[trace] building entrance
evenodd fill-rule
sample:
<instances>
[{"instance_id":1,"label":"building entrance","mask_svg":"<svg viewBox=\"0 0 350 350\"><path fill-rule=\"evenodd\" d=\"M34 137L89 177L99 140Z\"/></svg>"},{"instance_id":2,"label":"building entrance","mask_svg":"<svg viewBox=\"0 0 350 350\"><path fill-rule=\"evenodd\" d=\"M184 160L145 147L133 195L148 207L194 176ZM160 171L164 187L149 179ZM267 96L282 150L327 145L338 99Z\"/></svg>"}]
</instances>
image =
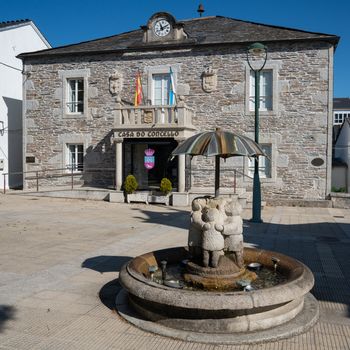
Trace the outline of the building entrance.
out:
<instances>
[{"instance_id":1,"label":"building entrance","mask_svg":"<svg viewBox=\"0 0 350 350\"><path fill-rule=\"evenodd\" d=\"M132 174L136 177L139 185L139 189L150 190L159 188L162 178L166 177L170 179L174 188L177 188L178 180L178 163L177 159L170 160L171 153L177 145L177 142L173 139L128 139L123 142L124 150L124 180L127 175ZM150 158L145 159L145 157L154 157L154 159Z\"/></svg>"}]
</instances>

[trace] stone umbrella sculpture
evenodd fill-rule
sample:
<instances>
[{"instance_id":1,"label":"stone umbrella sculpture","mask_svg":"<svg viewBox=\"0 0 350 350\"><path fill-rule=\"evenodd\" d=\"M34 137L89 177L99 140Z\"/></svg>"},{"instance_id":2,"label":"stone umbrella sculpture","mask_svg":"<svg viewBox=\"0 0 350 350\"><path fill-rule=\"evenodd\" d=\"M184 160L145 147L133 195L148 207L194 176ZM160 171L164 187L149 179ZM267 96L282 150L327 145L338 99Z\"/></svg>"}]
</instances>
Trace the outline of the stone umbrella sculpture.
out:
<instances>
[{"instance_id":1,"label":"stone umbrella sculpture","mask_svg":"<svg viewBox=\"0 0 350 350\"><path fill-rule=\"evenodd\" d=\"M187 139L172 152L172 156L184 154L195 156L201 155L208 157L215 156L215 197L219 197L220 177L220 158L225 158L236 156L246 156L250 157L267 156L259 145L251 139L242 135L227 131L224 131L217 127L215 131L207 131L199 133Z\"/></svg>"}]
</instances>

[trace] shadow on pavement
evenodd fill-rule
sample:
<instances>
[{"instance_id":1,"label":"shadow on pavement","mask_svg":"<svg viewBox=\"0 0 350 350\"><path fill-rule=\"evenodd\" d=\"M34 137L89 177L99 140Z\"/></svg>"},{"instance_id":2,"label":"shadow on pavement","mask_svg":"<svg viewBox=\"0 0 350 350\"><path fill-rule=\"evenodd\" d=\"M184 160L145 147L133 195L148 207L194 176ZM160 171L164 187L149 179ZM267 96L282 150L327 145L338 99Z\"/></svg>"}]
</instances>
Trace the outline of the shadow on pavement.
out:
<instances>
[{"instance_id":1,"label":"shadow on pavement","mask_svg":"<svg viewBox=\"0 0 350 350\"><path fill-rule=\"evenodd\" d=\"M101 255L103 256L98 256L89 258L84 261L81 266L83 268L88 268L95 271L102 273L111 272L118 272L123 265L133 257L125 256L105 256Z\"/></svg>"},{"instance_id":2,"label":"shadow on pavement","mask_svg":"<svg viewBox=\"0 0 350 350\"><path fill-rule=\"evenodd\" d=\"M9 320L14 319L15 312L15 308L13 306L5 305L0 305L0 333L2 333L5 326L5 323Z\"/></svg>"},{"instance_id":3,"label":"shadow on pavement","mask_svg":"<svg viewBox=\"0 0 350 350\"><path fill-rule=\"evenodd\" d=\"M333 222L321 222L301 224L273 224L269 223L255 224L248 221L244 221L244 241L258 248L275 251L288 255L302 262L312 270L315 278L315 285L311 292L320 302L323 302L323 309L332 314L334 313L350 318L350 260L349 256L350 248L350 224L344 223L340 224Z\"/></svg>"},{"instance_id":4,"label":"shadow on pavement","mask_svg":"<svg viewBox=\"0 0 350 350\"><path fill-rule=\"evenodd\" d=\"M120 284L118 279L114 279L106 284L102 287L99 293L99 296L101 301L105 306L111 310L116 311L116 304L115 306L116 297L118 293L121 289L122 288Z\"/></svg>"},{"instance_id":5,"label":"shadow on pavement","mask_svg":"<svg viewBox=\"0 0 350 350\"><path fill-rule=\"evenodd\" d=\"M190 210L184 210L176 209L172 207L164 207L165 211L159 212L161 211L153 211L150 209L133 208L132 210L137 211L143 214L145 216L134 216L134 218L138 219L142 222L149 223L158 224L185 229L189 227L190 221Z\"/></svg>"}]
</instances>

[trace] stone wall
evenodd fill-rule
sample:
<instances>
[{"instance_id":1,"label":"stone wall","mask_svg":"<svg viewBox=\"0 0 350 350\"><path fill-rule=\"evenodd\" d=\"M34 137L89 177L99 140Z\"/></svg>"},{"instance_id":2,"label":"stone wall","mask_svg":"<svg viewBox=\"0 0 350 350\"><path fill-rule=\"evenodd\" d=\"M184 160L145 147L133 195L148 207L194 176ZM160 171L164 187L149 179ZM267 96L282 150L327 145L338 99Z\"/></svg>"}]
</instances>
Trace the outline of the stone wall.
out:
<instances>
[{"instance_id":1,"label":"stone wall","mask_svg":"<svg viewBox=\"0 0 350 350\"><path fill-rule=\"evenodd\" d=\"M116 69L123 77L122 100L132 102L137 70L141 71L145 93L147 94L147 73L150 67L176 66L178 93L184 95L186 105L195 109L193 124L200 130L212 130L217 127L254 137L254 113L247 109L247 82L248 72L245 47L218 47L212 48L197 48L173 51L114 54L52 58L26 59L25 71L30 73L25 84L26 132L26 155L36 156L36 164L27 164L27 170L63 166L63 151L65 143L76 140L84 143L86 150L86 166L115 168L115 152L112 136L116 101L109 91L109 77ZM262 179L263 198L268 199L325 199L326 186L328 114L329 62L329 44L322 42L313 44L307 43L269 44L267 68L272 69L276 78L274 96L274 111L260 113L260 142L273 144L272 165L272 179ZM65 118L62 109L63 80L62 71L85 70L88 84L88 111L83 117ZM192 187L214 186L214 159L194 158L192 162ZM232 187L232 166L247 174L247 159L237 158L223 162L222 185ZM217 71L217 90L210 93L203 91L201 76L205 69L210 66ZM251 179L239 177L239 186L251 187ZM321 166L313 166L310 161L317 157L325 161ZM63 179L53 180L62 183Z\"/></svg>"}]
</instances>

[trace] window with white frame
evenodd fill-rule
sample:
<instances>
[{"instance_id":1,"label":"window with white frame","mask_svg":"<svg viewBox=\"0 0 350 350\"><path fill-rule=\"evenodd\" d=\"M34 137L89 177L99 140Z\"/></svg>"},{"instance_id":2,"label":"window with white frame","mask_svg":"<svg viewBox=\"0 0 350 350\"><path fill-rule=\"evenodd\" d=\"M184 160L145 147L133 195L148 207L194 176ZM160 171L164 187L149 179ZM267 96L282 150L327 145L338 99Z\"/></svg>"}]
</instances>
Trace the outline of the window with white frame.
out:
<instances>
[{"instance_id":1,"label":"window with white frame","mask_svg":"<svg viewBox=\"0 0 350 350\"><path fill-rule=\"evenodd\" d=\"M153 74L152 77L153 92L152 97L152 104L155 105L168 105L169 103L170 78L170 74L169 74L163 73L165 74Z\"/></svg>"},{"instance_id":2,"label":"window with white frame","mask_svg":"<svg viewBox=\"0 0 350 350\"><path fill-rule=\"evenodd\" d=\"M84 79L77 78L79 79L67 79L67 103L66 101L67 109L67 113L72 114L83 114L84 112Z\"/></svg>"},{"instance_id":3,"label":"window with white frame","mask_svg":"<svg viewBox=\"0 0 350 350\"><path fill-rule=\"evenodd\" d=\"M259 109L262 111L271 111L273 108L273 70L262 70L260 73L260 105ZM250 111L255 111L255 73L251 69L250 73L249 96L249 107Z\"/></svg>"},{"instance_id":4,"label":"window with white frame","mask_svg":"<svg viewBox=\"0 0 350 350\"><path fill-rule=\"evenodd\" d=\"M76 171L83 171L84 157L84 145L82 144L67 144L67 162L66 167L71 170Z\"/></svg>"},{"instance_id":5,"label":"window with white frame","mask_svg":"<svg viewBox=\"0 0 350 350\"><path fill-rule=\"evenodd\" d=\"M334 125L339 125L343 123L345 119L346 118L350 118L350 112L342 111L336 111L338 112L334 112Z\"/></svg>"},{"instance_id":6,"label":"window with white frame","mask_svg":"<svg viewBox=\"0 0 350 350\"><path fill-rule=\"evenodd\" d=\"M269 158L262 156L258 157L259 165L259 174L260 178L271 178L271 161L272 149L271 144L260 144L261 147L268 156ZM255 158L248 158L248 175L252 177L254 176Z\"/></svg>"}]
</instances>

